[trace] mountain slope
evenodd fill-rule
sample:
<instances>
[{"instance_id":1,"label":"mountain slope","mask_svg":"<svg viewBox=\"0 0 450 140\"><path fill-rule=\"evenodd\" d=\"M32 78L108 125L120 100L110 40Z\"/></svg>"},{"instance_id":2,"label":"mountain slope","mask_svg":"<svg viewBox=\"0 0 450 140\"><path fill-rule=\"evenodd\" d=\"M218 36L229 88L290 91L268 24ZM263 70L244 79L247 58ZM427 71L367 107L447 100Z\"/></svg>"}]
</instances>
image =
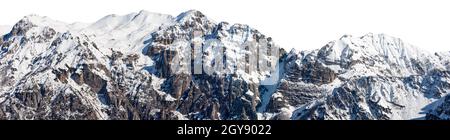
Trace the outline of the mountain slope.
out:
<instances>
[{"instance_id":1,"label":"mountain slope","mask_svg":"<svg viewBox=\"0 0 450 140\"><path fill-rule=\"evenodd\" d=\"M338 40L330 42L320 49L309 51L299 51L293 50L286 52L278 47L272 38L245 24L232 24L225 22L216 22L199 11L191 10L175 16L142 11L125 15L108 15L93 23L76 23L70 24L35 15L26 16L12 27L0 40L0 119L140 119L151 120L155 119L244 120L271 119L448 119L446 108L447 100L450 89L450 52L429 53L405 42L400 39L383 34L370 34L360 37L344 36Z\"/></svg>"},{"instance_id":2,"label":"mountain slope","mask_svg":"<svg viewBox=\"0 0 450 140\"><path fill-rule=\"evenodd\" d=\"M33 16L24 18L15 25L10 33L4 36L1 43L2 49L0 55L1 61L2 81L0 99L1 108L0 118L7 119L155 119L154 117L165 117L154 114L158 112L155 107L160 106L160 102L148 102L157 98L165 98L154 90L151 82L152 76L140 66L135 66L141 56L139 51L131 54L123 52L114 51L114 46L95 42L95 37L88 36L85 31L68 24L52 20L46 17ZM131 40L124 40L124 42L136 43ZM132 45L144 45L142 43Z\"/></svg>"},{"instance_id":3,"label":"mountain slope","mask_svg":"<svg viewBox=\"0 0 450 140\"><path fill-rule=\"evenodd\" d=\"M340 40L331 42L322 48L311 52L290 52L286 68L288 72L282 82L276 97L272 97L272 104L288 108L296 107L290 119L409 119L423 118L426 112L424 107L449 93L450 81L447 68L435 54L431 54L405 43L399 39L381 34L377 35L369 34L362 37L343 36ZM277 113L283 113L279 110L268 110Z\"/></svg>"},{"instance_id":4,"label":"mountain slope","mask_svg":"<svg viewBox=\"0 0 450 140\"><path fill-rule=\"evenodd\" d=\"M181 14L175 18L170 16L143 11L122 16L112 15L107 16L92 24L68 24L35 15L26 16L15 25L10 33L2 37L2 52L0 52L2 77L0 100L0 118L7 119L187 119L256 119L255 108L259 101L258 94L249 94L258 92L258 79L250 79L254 76L242 71L236 76L218 74L214 75L202 74L191 77L189 73L170 73L168 62L175 64L169 52L178 52L185 51L189 47L181 44L192 42L192 38L186 35L196 32L203 32L198 37L204 40L223 37L219 42L227 45L225 54L238 53L248 56L250 52L241 52L236 44L256 38L268 40L256 30L244 25L237 24L229 26L226 22L217 24L207 18L199 11L192 10ZM220 55L219 51L213 50L204 50L211 54L205 62L217 62L211 57ZM213 49L213 46L198 46L197 48ZM237 58L226 59L231 65ZM219 83L227 84L231 87L221 87ZM179 55L181 59L189 56ZM271 40L265 42L271 44ZM175 40L178 44L172 44Z\"/></svg>"}]
</instances>

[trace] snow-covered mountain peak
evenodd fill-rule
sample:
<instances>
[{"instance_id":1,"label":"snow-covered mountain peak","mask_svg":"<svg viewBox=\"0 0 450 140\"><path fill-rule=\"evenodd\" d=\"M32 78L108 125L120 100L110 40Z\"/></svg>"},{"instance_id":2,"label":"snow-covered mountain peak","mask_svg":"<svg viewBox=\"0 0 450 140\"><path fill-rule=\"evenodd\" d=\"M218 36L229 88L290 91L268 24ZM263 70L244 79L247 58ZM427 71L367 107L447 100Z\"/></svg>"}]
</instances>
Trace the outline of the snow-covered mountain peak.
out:
<instances>
[{"instance_id":1,"label":"snow-covered mountain peak","mask_svg":"<svg viewBox=\"0 0 450 140\"><path fill-rule=\"evenodd\" d=\"M112 14L104 17L92 24L87 28L90 30L94 30L99 31L108 32L112 30L124 30L129 29L135 27L135 28L139 28L147 25L150 24L157 26L158 26L164 23L171 23L172 19L174 18L170 15L162 14L149 12L144 10L139 11L141 12L136 13L132 13L125 15L120 15Z\"/></svg>"},{"instance_id":2,"label":"snow-covered mountain peak","mask_svg":"<svg viewBox=\"0 0 450 140\"><path fill-rule=\"evenodd\" d=\"M37 14L30 14L28 15L23 17L23 19L24 19L37 22L42 22L48 20L53 20L46 16L41 16Z\"/></svg>"},{"instance_id":3,"label":"snow-covered mountain peak","mask_svg":"<svg viewBox=\"0 0 450 140\"><path fill-rule=\"evenodd\" d=\"M370 76L379 75L400 76L404 76L422 74L434 68L443 68L438 59L428 52L409 44L398 38L383 34L374 34L370 33L360 37L354 37L349 35L345 35L338 40L329 43L320 49L315 51L313 54L317 54L317 58L313 56L310 60L317 60L336 73L346 73L345 77L361 76L362 75Z\"/></svg>"},{"instance_id":4,"label":"snow-covered mountain peak","mask_svg":"<svg viewBox=\"0 0 450 140\"><path fill-rule=\"evenodd\" d=\"M180 14L176 17L176 20L180 22L188 20L192 18L198 17L202 18L206 16L201 12L197 10L192 9L190 10L189 10Z\"/></svg>"},{"instance_id":5,"label":"snow-covered mountain peak","mask_svg":"<svg viewBox=\"0 0 450 140\"><path fill-rule=\"evenodd\" d=\"M180 23L202 23L200 24L209 23L207 22L215 23L214 21L210 19L205 15L201 12L197 10L191 10L184 12L180 14L176 17L176 21Z\"/></svg>"},{"instance_id":6,"label":"snow-covered mountain peak","mask_svg":"<svg viewBox=\"0 0 450 140\"><path fill-rule=\"evenodd\" d=\"M348 34L343 35L340 39L341 40L351 39L353 36Z\"/></svg>"},{"instance_id":7,"label":"snow-covered mountain peak","mask_svg":"<svg viewBox=\"0 0 450 140\"><path fill-rule=\"evenodd\" d=\"M385 34L374 34L370 33L360 37L345 35L338 40L332 41L320 49L308 53L290 52L286 60L286 74L278 92L285 97L280 99L272 99L274 103L283 103L276 100L286 99L291 104L283 106L299 106L298 110L293 112L291 119L416 119L424 116L422 112L425 106L431 103L436 99L448 94L450 86L449 81L448 53L439 53L431 54L399 39ZM309 97L301 100L291 100L291 98ZM305 102L307 105L297 105ZM358 110L356 114L353 110ZM279 111L281 115L284 111Z\"/></svg>"},{"instance_id":8,"label":"snow-covered mountain peak","mask_svg":"<svg viewBox=\"0 0 450 140\"><path fill-rule=\"evenodd\" d=\"M338 40L330 42L326 46L321 49L323 51L323 55L325 55L330 59L339 60L342 58L360 57L361 55L366 56L381 56L387 59L392 58L402 58L404 59L417 58L425 56L430 55L429 53L414 46L404 42L401 39L384 34L374 34L370 33L360 37L354 37L350 35L345 35Z\"/></svg>"},{"instance_id":9,"label":"snow-covered mountain peak","mask_svg":"<svg viewBox=\"0 0 450 140\"><path fill-rule=\"evenodd\" d=\"M148 39L149 35L164 24L170 25L174 24L174 18L170 15L149 12L144 10L139 11L124 15L118 15L114 14L106 16L95 22L90 25L79 32L87 35L96 42L100 49L104 49L103 52L110 52L110 49L118 50L124 53L126 52L130 52L134 53L141 52L144 45L144 41Z\"/></svg>"},{"instance_id":10,"label":"snow-covered mountain peak","mask_svg":"<svg viewBox=\"0 0 450 140\"><path fill-rule=\"evenodd\" d=\"M209 119L345 119L410 119L422 117L423 107L450 93L450 52L430 54L389 35L370 33L360 37L345 35L338 39L330 42L320 49L309 51L301 51L293 49L287 54L283 49L279 49L271 38L244 24L215 23L199 11L191 10L174 17L169 15L153 13L144 10L126 15L109 15L91 24L76 23L70 24L35 15L26 16L15 25L0 41L0 119ZM265 69L264 66L279 66L276 70ZM434 114L439 115L442 109L438 108ZM445 109L449 106L445 103L439 106Z\"/></svg>"},{"instance_id":11,"label":"snow-covered mountain peak","mask_svg":"<svg viewBox=\"0 0 450 140\"><path fill-rule=\"evenodd\" d=\"M68 32L66 31L76 32L76 29L79 29L84 27L86 25L81 23L76 23L70 24L60 21L54 20L46 16L40 16L35 14L31 14L31 15L26 16L22 19L15 25L19 26L23 26L29 24L38 27L47 27L55 29L58 32Z\"/></svg>"},{"instance_id":12,"label":"snow-covered mountain peak","mask_svg":"<svg viewBox=\"0 0 450 140\"><path fill-rule=\"evenodd\" d=\"M420 59L424 57L429 57L430 53L415 46L405 42L399 38L390 36L386 34L378 34L374 35L372 34L368 34L360 38L353 39L354 44L363 48L367 48L366 50L371 53L373 54L374 53L378 55L382 55L389 58L393 58L414 59Z\"/></svg>"}]
</instances>

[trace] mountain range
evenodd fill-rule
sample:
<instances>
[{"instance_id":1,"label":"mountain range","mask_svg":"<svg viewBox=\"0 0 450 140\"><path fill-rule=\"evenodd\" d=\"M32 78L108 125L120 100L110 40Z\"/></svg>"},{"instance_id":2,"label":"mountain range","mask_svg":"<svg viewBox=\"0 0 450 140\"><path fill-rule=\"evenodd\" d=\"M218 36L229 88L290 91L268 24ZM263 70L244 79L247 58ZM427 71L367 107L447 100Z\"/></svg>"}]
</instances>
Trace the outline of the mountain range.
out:
<instances>
[{"instance_id":1,"label":"mountain range","mask_svg":"<svg viewBox=\"0 0 450 140\"><path fill-rule=\"evenodd\" d=\"M0 37L0 119L15 120L152 120L395 120L418 119L450 119L450 52L442 52L430 53L397 38L384 34L375 34L369 33L360 37L346 35L315 50L286 50L276 44L272 38L245 24L231 24L227 22L216 22L197 10L190 10L175 16L144 11L122 15L108 15L93 23L66 23L46 17L35 15L26 16L11 27ZM262 69L266 65L276 69Z\"/></svg>"}]
</instances>

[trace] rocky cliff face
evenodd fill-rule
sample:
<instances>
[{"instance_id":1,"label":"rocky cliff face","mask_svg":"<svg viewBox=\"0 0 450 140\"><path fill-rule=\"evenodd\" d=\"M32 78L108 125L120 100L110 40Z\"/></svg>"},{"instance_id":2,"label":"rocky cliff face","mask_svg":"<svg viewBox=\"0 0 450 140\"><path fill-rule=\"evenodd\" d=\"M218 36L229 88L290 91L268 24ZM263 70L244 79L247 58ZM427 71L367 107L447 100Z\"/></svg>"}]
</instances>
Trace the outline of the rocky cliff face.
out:
<instances>
[{"instance_id":1,"label":"rocky cliff face","mask_svg":"<svg viewBox=\"0 0 450 140\"><path fill-rule=\"evenodd\" d=\"M340 40L330 42L320 49L311 51L300 51L293 50L287 53L276 45L273 40L247 25L222 22L217 23L199 11L191 10L174 17L167 15L142 11L121 16L109 15L92 24L69 24L34 15L27 16L14 25L10 32L2 36L0 42L0 119L143 119L147 120L192 119L207 120L306 119L447 119L446 106L450 85L449 69L450 53L427 53L394 37L370 34L360 37L343 36ZM279 66L276 70L264 69L265 66ZM267 80L276 74L274 79Z\"/></svg>"},{"instance_id":2,"label":"rocky cliff face","mask_svg":"<svg viewBox=\"0 0 450 140\"><path fill-rule=\"evenodd\" d=\"M292 51L289 55L286 67L287 71L276 94L271 97L286 101L273 103L294 110L290 119L347 119L356 120L379 119L422 119L428 111L426 106L449 93L449 82L448 67L441 61L449 58L443 58L436 54L429 54L396 38L381 34L379 35L368 34L362 37L343 36L340 40L331 42L322 48L311 52L298 52ZM282 114L283 110L278 108L274 113Z\"/></svg>"},{"instance_id":3,"label":"rocky cliff face","mask_svg":"<svg viewBox=\"0 0 450 140\"><path fill-rule=\"evenodd\" d=\"M179 15L176 19L177 23L170 26L164 27L160 30L151 34L152 36L148 43L148 50L147 55L151 57L155 63L155 72L158 77L166 79L163 84L162 91L168 93L176 99L177 110L184 114L189 114L187 118L194 119L257 119L256 111L256 107L260 102L259 86L258 79L251 79L247 78L255 75L260 78L263 74L257 74L251 73L257 71L238 71L233 69L236 65L237 55L248 56L251 51L242 53L238 45L253 40L258 44L266 43L272 45L273 43L270 38L267 38L256 30L241 24L230 25L226 22L216 23L198 11L189 11ZM223 63L225 68L216 71L209 75L204 69L209 68L213 68L216 62ZM200 69L200 73L196 73L190 68L186 68L188 71L181 71L180 67L193 66L199 64L204 70ZM195 58L195 51L201 51L200 57L202 57L199 63ZM245 62L240 62L244 66L253 65ZM207 44L207 42L214 39L214 44ZM222 47L222 50L216 51L215 48ZM219 58L223 58L221 62L215 61ZM265 42L258 42L261 40L265 40Z\"/></svg>"}]
</instances>

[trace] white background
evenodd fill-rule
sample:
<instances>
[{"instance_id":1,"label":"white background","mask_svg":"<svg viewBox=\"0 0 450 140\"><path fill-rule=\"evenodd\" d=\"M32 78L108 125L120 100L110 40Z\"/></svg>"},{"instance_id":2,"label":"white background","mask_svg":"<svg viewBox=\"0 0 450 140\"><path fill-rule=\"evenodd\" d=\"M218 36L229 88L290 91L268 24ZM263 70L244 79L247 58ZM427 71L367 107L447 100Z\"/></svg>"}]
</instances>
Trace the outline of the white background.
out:
<instances>
[{"instance_id":1,"label":"white background","mask_svg":"<svg viewBox=\"0 0 450 140\"><path fill-rule=\"evenodd\" d=\"M154 12L170 14L175 16L184 11L191 9L199 10L215 21L227 21L231 23L243 23L248 24L265 34L273 37L276 42L285 48L295 48L299 50L316 49L321 47L330 41L338 39L345 34L360 36L370 32L375 33L383 33L400 38L410 43L432 52L437 51L449 51L450 15L450 2L446 0L5 0L0 2L0 25L13 25L25 15L35 14L70 23L75 21L91 23L109 14L126 14L143 10Z\"/></svg>"}]
</instances>

